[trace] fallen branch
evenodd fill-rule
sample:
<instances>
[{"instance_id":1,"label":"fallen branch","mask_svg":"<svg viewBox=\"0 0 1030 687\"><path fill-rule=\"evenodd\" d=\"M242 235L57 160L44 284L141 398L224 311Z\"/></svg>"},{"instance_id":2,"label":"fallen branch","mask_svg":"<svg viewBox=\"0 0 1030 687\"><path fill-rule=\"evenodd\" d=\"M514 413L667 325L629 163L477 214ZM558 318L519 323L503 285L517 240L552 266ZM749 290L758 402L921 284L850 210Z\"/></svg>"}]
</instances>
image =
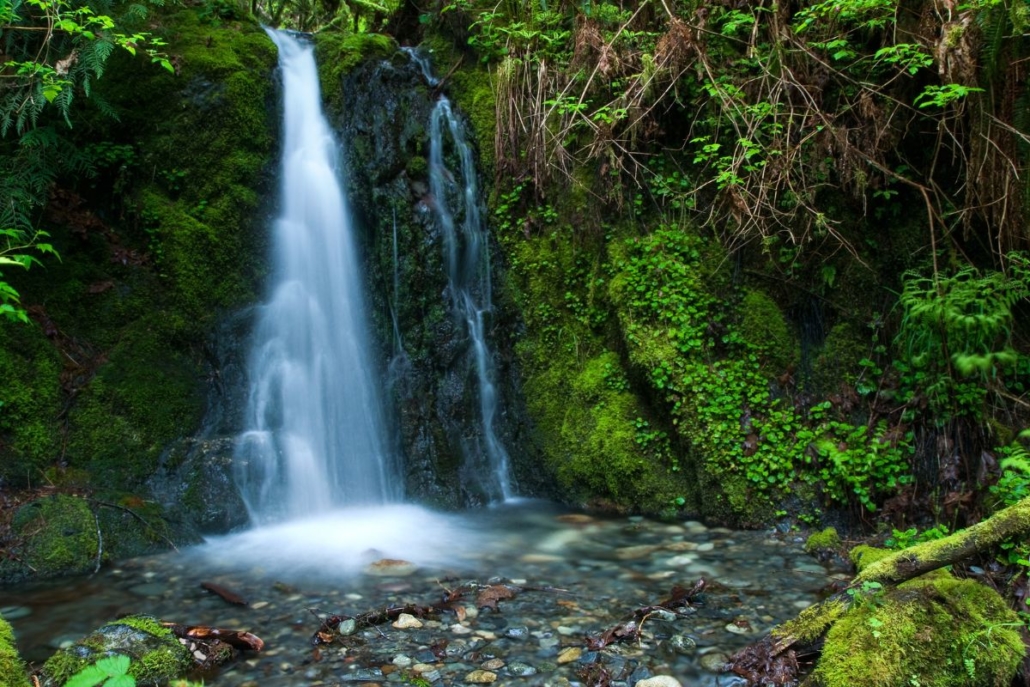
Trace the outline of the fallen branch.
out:
<instances>
[{"instance_id":1,"label":"fallen branch","mask_svg":"<svg viewBox=\"0 0 1030 687\"><path fill-rule=\"evenodd\" d=\"M587 636L586 642L589 649L597 651L615 642L632 642L638 640L642 631L643 624L649 616L659 611L665 611L675 613L681 609L693 606L708 584L704 578L700 578L690 589L676 585L671 590L670 597L657 604L642 607L635 610L631 618L608 629L596 637Z\"/></svg>"}]
</instances>

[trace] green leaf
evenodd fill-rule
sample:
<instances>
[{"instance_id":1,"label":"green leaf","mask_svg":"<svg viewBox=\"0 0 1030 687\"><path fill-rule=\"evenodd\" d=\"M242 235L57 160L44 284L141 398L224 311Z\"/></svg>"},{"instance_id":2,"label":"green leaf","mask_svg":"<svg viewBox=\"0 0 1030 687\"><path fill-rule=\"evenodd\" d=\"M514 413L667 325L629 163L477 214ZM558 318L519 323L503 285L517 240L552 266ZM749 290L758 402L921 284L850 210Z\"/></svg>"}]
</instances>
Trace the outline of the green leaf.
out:
<instances>
[{"instance_id":1,"label":"green leaf","mask_svg":"<svg viewBox=\"0 0 1030 687\"><path fill-rule=\"evenodd\" d=\"M105 672L108 676L118 676L127 673L130 665L130 657L123 655L115 655L97 661L96 666Z\"/></svg>"},{"instance_id":2,"label":"green leaf","mask_svg":"<svg viewBox=\"0 0 1030 687\"><path fill-rule=\"evenodd\" d=\"M102 686L105 687L136 687L136 681L133 676L126 674L119 675L113 676Z\"/></svg>"},{"instance_id":3,"label":"green leaf","mask_svg":"<svg viewBox=\"0 0 1030 687\"><path fill-rule=\"evenodd\" d=\"M74 675L65 683L65 687L94 687L106 679L110 675L96 665L92 665L85 668Z\"/></svg>"}]
</instances>

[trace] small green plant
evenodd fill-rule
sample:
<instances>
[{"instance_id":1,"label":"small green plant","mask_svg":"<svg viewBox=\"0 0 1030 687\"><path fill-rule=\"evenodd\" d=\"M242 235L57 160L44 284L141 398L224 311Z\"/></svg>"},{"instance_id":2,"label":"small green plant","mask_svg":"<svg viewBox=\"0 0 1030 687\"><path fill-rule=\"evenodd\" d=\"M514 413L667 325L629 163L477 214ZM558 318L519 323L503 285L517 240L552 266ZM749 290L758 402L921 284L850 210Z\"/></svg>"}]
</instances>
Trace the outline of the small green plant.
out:
<instances>
[{"instance_id":1,"label":"small green plant","mask_svg":"<svg viewBox=\"0 0 1030 687\"><path fill-rule=\"evenodd\" d=\"M920 543L942 539L949 535L949 528L943 524L939 524L921 532L915 527L902 531L894 529L891 536L884 541L887 548L898 550L904 549Z\"/></svg>"},{"instance_id":2,"label":"small green plant","mask_svg":"<svg viewBox=\"0 0 1030 687\"><path fill-rule=\"evenodd\" d=\"M131 661L129 657L122 655L116 655L98 660L95 664L86 667L71 677L64 687L135 687L136 683L135 677L128 674Z\"/></svg>"}]
</instances>

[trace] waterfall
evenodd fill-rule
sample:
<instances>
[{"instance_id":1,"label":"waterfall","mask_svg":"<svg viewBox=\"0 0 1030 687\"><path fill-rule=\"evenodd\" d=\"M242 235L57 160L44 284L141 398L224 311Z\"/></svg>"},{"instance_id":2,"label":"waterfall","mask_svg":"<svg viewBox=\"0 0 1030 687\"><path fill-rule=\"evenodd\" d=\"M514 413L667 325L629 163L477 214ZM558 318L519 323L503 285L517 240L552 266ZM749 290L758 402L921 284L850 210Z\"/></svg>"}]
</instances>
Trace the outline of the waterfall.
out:
<instances>
[{"instance_id":1,"label":"waterfall","mask_svg":"<svg viewBox=\"0 0 1030 687\"><path fill-rule=\"evenodd\" d=\"M284 128L281 176L281 214L274 225L274 270L269 301L259 308L249 366L250 388L243 432L236 448L237 482L254 522L267 522L315 514L343 505L380 504L400 499L401 482L387 447L384 416L370 345L371 336L350 215L341 186L338 164L338 145L321 110L319 84L312 46L286 32L268 31L278 48L284 91Z\"/></svg>"},{"instance_id":2,"label":"waterfall","mask_svg":"<svg viewBox=\"0 0 1030 687\"><path fill-rule=\"evenodd\" d=\"M477 385L480 437L474 446L465 446L466 464L471 466L490 501L508 500L514 496L510 475L509 455L497 434L495 425L499 411L499 400L495 380L496 372L493 355L488 343L486 329L493 308L487 227L482 217L473 152L467 140L463 123L454 113L447 98L440 96L431 114L429 168L433 212L442 231L451 311L468 334L473 355ZM457 176L445 166L444 149L448 142L457 156L459 170ZM430 86L436 82L425 59L412 49L409 54L421 68Z\"/></svg>"}]
</instances>

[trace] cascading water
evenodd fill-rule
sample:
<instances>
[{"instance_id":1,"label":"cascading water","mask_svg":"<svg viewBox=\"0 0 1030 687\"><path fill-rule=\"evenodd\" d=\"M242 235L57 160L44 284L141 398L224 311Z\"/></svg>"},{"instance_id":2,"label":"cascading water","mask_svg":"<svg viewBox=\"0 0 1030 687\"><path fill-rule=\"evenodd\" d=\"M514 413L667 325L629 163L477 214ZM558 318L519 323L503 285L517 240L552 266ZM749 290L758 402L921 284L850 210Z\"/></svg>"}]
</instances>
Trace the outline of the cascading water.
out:
<instances>
[{"instance_id":1,"label":"cascading water","mask_svg":"<svg viewBox=\"0 0 1030 687\"><path fill-rule=\"evenodd\" d=\"M473 152L467 140L463 124L453 111L447 97L440 96L432 112L430 131L430 187L433 211L442 230L448 279L448 290L452 312L464 326L469 338L474 359L479 401L478 408L481 435L479 445L465 447L467 465L471 463L485 493L491 501L510 500L514 495L510 474L510 458L494 427L499 408L493 355L486 338L486 322L493 310L488 237L482 217ZM454 175L444 164L444 151L447 137L459 161L460 175ZM430 85L437 83L426 61L416 50L408 53L418 63ZM476 466L482 457L486 459L486 466Z\"/></svg>"},{"instance_id":2,"label":"cascading water","mask_svg":"<svg viewBox=\"0 0 1030 687\"><path fill-rule=\"evenodd\" d=\"M262 523L320 513L341 505L380 504L400 498L400 484L387 447L383 409L376 385L365 302L349 213L338 175L338 145L321 110L318 75L311 46L283 31L268 31L279 50L284 89L284 133L282 159L282 212L275 225L275 269L271 297L258 316L249 366L250 389L245 428L236 451L237 481L253 520Z\"/></svg>"}]
</instances>

